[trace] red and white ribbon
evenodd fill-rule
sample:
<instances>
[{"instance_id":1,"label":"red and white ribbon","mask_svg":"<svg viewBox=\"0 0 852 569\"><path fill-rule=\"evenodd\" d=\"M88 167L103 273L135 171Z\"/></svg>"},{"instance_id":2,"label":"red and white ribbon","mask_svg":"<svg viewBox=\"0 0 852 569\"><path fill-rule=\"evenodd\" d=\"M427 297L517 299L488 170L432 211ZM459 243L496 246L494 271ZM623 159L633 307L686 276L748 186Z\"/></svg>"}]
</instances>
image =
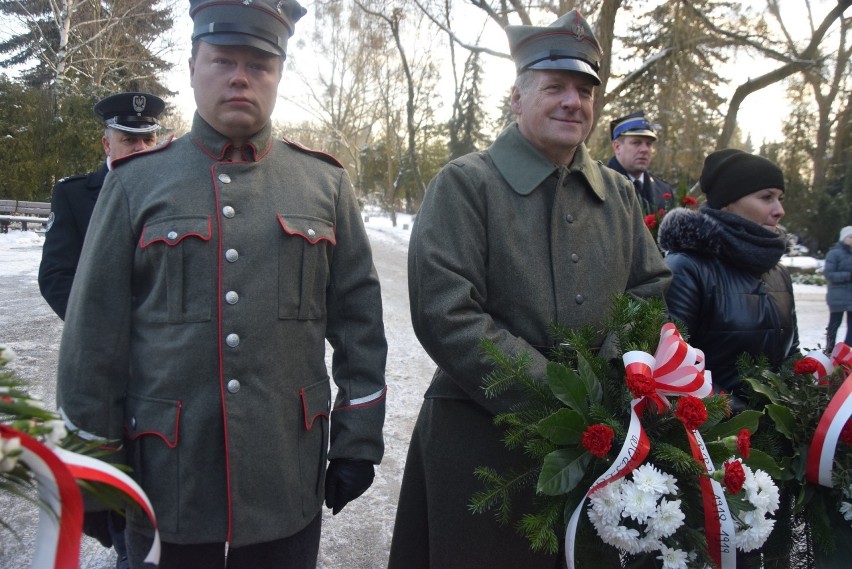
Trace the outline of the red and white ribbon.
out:
<instances>
[{"instance_id":1,"label":"red and white ribbon","mask_svg":"<svg viewBox=\"0 0 852 569\"><path fill-rule=\"evenodd\" d=\"M154 542L145 560L158 565L160 556L160 541L155 516L149 500L140 487L128 476L114 467L97 459L58 448L52 449L35 439L14 429L0 424L0 439L20 438L22 446L21 460L32 472L37 485L40 511L38 530L36 534L32 568L75 569L79 567L80 540L82 535L83 509L82 496L75 479L83 479L107 484L124 492L143 508L155 528Z\"/></svg>"},{"instance_id":2,"label":"red and white ribbon","mask_svg":"<svg viewBox=\"0 0 852 569\"><path fill-rule=\"evenodd\" d=\"M83 506L81 495L76 483L68 468L56 454L39 441L21 432L0 424L0 438L7 439L20 438L22 450L19 460L31 471L36 482L39 499L40 516L36 537L36 545L31 568L77 569L79 565L80 541L82 532Z\"/></svg>"},{"instance_id":3,"label":"red and white ribbon","mask_svg":"<svg viewBox=\"0 0 852 569\"><path fill-rule=\"evenodd\" d=\"M641 374L653 380L655 393L651 396L658 406L668 407L669 403L665 396L692 395L699 398L708 397L712 392L711 372L704 369L704 355L702 351L691 346L683 340L674 324L668 323L662 327L658 346L654 355L639 351L626 352L622 357L628 374Z\"/></svg>"},{"instance_id":4,"label":"red and white ribbon","mask_svg":"<svg viewBox=\"0 0 852 569\"><path fill-rule=\"evenodd\" d=\"M842 430L852 414L852 373L846 378L829 403L819 421L808 451L806 470L806 479L812 483L827 487L833 487L832 480L832 470L837 444Z\"/></svg>"},{"instance_id":5,"label":"red and white ribbon","mask_svg":"<svg viewBox=\"0 0 852 569\"><path fill-rule=\"evenodd\" d=\"M565 540L566 558L569 569L575 569L574 549L577 526L587 498L598 490L627 475L643 463L650 450L650 442L641 424L641 417L649 400L654 402L659 412L669 405L666 395L692 395L702 398L712 394L712 384L709 371L704 371L704 353L690 346L683 340L674 324L668 323L662 327L658 346L654 355L639 351L628 352L623 355L623 361L628 374L641 374L654 381L654 393L631 401L631 417L625 442L615 460L606 472L599 477L587 492L573 513L567 526Z\"/></svg>"},{"instance_id":6,"label":"red and white ribbon","mask_svg":"<svg viewBox=\"0 0 852 569\"><path fill-rule=\"evenodd\" d=\"M708 552L717 568L725 569L736 568L735 525L721 484L711 477L715 469L702 437L698 431L686 429L687 436L693 456L697 460L703 464L707 476L700 476L699 483L701 489L705 523L705 534L707 542Z\"/></svg>"}]
</instances>

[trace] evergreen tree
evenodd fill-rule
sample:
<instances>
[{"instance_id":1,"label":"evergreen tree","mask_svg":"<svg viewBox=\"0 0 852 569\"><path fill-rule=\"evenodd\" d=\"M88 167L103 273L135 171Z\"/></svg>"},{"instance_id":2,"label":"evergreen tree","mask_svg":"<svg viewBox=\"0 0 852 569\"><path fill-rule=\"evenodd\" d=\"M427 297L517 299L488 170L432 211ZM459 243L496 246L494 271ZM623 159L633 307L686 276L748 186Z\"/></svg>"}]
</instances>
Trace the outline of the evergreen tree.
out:
<instances>
[{"instance_id":1,"label":"evergreen tree","mask_svg":"<svg viewBox=\"0 0 852 569\"><path fill-rule=\"evenodd\" d=\"M488 138L483 132L486 120L483 104L483 95L481 88L483 70L479 52L471 52L466 62L463 76L464 86L464 93L460 101L455 105L449 125L449 145L450 159L456 158L483 148L488 142Z\"/></svg>"}]
</instances>

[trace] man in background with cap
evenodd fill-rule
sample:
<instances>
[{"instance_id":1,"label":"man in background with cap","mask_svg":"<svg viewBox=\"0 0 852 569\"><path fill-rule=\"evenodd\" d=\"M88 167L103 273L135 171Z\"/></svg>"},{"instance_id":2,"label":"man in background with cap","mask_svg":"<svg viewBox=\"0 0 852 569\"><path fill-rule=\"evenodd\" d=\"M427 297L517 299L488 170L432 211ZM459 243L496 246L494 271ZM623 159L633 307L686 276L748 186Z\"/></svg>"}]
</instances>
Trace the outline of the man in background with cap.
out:
<instances>
[{"instance_id":1,"label":"man in background with cap","mask_svg":"<svg viewBox=\"0 0 852 569\"><path fill-rule=\"evenodd\" d=\"M648 170L654 151L653 145L658 139L653 127L646 119L643 111L638 111L611 121L610 126L612 145L614 154L606 165L626 176L634 186L645 213L652 213L666 207L665 194L673 195L674 190L668 183L650 174Z\"/></svg>"},{"instance_id":2,"label":"man in background with cap","mask_svg":"<svg viewBox=\"0 0 852 569\"><path fill-rule=\"evenodd\" d=\"M271 121L288 40L304 10L295 0L192 0L193 46L188 68L197 106L191 132L153 151L120 160L108 177L93 217L70 300L59 358L57 400L64 420L81 434L115 440L114 461L126 464L153 504L162 545L161 568L314 568L318 557L323 502L336 514L370 486L383 453L386 351L380 287L352 185L344 169L334 158L271 137ZM131 568L141 568L155 533L143 512L130 509L126 532ZM333 406L325 357L327 341L333 349L330 369L338 391Z\"/></svg>"},{"instance_id":3,"label":"man in background with cap","mask_svg":"<svg viewBox=\"0 0 852 569\"><path fill-rule=\"evenodd\" d=\"M104 164L96 171L81 175L64 178L54 186L51 202L51 212L46 229L43 251L38 278L41 294L58 316L64 319L73 279L75 275L88 225L102 186L112 161L149 148L157 144L158 118L165 108L165 103L161 98L147 93L127 92L112 95L101 100L94 105L94 112L104 124L104 133L101 140L106 158Z\"/></svg>"},{"instance_id":4,"label":"man in background with cap","mask_svg":"<svg viewBox=\"0 0 852 569\"><path fill-rule=\"evenodd\" d=\"M473 474L477 467L490 467L503 474L533 467L521 450L507 451L493 417L524 401L522 392L510 390L493 399L485 396L482 382L494 366L481 347L484 338L510 357L528 356L530 377L545 382L548 351L553 347L549 326L602 328L614 294L627 292L642 297L661 297L671 277L645 224L635 194L624 177L592 160L584 143L593 122L593 103L600 80L597 73L603 53L586 20L574 10L547 26L509 26L506 30L518 75L511 92L511 106L517 121L502 132L489 148L452 161L431 181L412 232L409 249L409 292L414 331L437 367L414 429L405 468L390 555L389 569L520 568L530 569L559 567L565 556L533 553L527 540L515 531L519 518L533 509L533 488L512 496L513 519L501 527L491 513L475 515L468 508L473 496L484 488ZM596 567L616 566L593 550Z\"/></svg>"}]
</instances>

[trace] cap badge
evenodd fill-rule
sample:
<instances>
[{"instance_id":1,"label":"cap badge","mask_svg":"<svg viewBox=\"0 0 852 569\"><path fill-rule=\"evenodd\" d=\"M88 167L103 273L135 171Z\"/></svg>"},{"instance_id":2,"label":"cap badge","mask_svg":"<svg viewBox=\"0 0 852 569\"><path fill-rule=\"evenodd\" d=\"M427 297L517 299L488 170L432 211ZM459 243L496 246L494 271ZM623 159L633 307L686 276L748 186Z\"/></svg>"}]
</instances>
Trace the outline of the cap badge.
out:
<instances>
[{"instance_id":1,"label":"cap badge","mask_svg":"<svg viewBox=\"0 0 852 569\"><path fill-rule=\"evenodd\" d=\"M145 109L146 105L146 97L142 95L135 95L132 102L134 111L138 113L142 113Z\"/></svg>"}]
</instances>

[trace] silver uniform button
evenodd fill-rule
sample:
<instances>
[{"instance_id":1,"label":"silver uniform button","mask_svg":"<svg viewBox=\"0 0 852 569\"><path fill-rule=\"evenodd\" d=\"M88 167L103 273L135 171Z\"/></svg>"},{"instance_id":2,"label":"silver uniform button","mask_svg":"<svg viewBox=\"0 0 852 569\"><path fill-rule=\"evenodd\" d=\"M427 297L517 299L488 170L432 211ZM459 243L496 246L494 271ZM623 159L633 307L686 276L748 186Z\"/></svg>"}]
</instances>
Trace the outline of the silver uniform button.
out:
<instances>
[{"instance_id":1,"label":"silver uniform button","mask_svg":"<svg viewBox=\"0 0 852 569\"><path fill-rule=\"evenodd\" d=\"M223 215L227 218L233 218L235 215L235 211L233 207L229 206L225 206L222 210Z\"/></svg>"},{"instance_id":2,"label":"silver uniform button","mask_svg":"<svg viewBox=\"0 0 852 569\"><path fill-rule=\"evenodd\" d=\"M239 256L239 254L237 250L233 249L228 249L225 254L225 256L226 260L233 263L234 262L238 260Z\"/></svg>"},{"instance_id":3,"label":"silver uniform button","mask_svg":"<svg viewBox=\"0 0 852 569\"><path fill-rule=\"evenodd\" d=\"M237 292L233 291L228 291L225 296L225 299L227 303L232 305L237 303L239 300L239 295Z\"/></svg>"},{"instance_id":4,"label":"silver uniform button","mask_svg":"<svg viewBox=\"0 0 852 569\"><path fill-rule=\"evenodd\" d=\"M130 425L131 429L135 431L137 427L137 420L135 416L132 416L130 420Z\"/></svg>"},{"instance_id":5,"label":"silver uniform button","mask_svg":"<svg viewBox=\"0 0 852 569\"><path fill-rule=\"evenodd\" d=\"M572 262L576 263L580 260L579 255L575 254L572 254L570 258L571 258Z\"/></svg>"},{"instance_id":6,"label":"silver uniform button","mask_svg":"<svg viewBox=\"0 0 852 569\"><path fill-rule=\"evenodd\" d=\"M232 379L228 381L227 386L227 390L231 393L233 394L237 393L240 389L241 385L239 381L235 379Z\"/></svg>"},{"instance_id":7,"label":"silver uniform button","mask_svg":"<svg viewBox=\"0 0 852 569\"><path fill-rule=\"evenodd\" d=\"M177 232L173 231L170 231L167 235L168 239L171 240L175 240L178 236Z\"/></svg>"},{"instance_id":8,"label":"silver uniform button","mask_svg":"<svg viewBox=\"0 0 852 569\"><path fill-rule=\"evenodd\" d=\"M577 296L576 294L575 300L578 305L582 304L584 301L585 300L583 295L582 294L578 294Z\"/></svg>"},{"instance_id":9,"label":"silver uniform button","mask_svg":"<svg viewBox=\"0 0 852 569\"><path fill-rule=\"evenodd\" d=\"M224 173L220 174L219 173L218 179L223 183L227 184L231 182L231 178L228 174Z\"/></svg>"},{"instance_id":10,"label":"silver uniform button","mask_svg":"<svg viewBox=\"0 0 852 569\"><path fill-rule=\"evenodd\" d=\"M240 338L238 334L233 333L226 336L226 344L230 347L237 347L240 342Z\"/></svg>"},{"instance_id":11,"label":"silver uniform button","mask_svg":"<svg viewBox=\"0 0 852 569\"><path fill-rule=\"evenodd\" d=\"M314 229L310 228L309 228L307 232L308 235L312 237L316 235L316 231Z\"/></svg>"}]
</instances>

